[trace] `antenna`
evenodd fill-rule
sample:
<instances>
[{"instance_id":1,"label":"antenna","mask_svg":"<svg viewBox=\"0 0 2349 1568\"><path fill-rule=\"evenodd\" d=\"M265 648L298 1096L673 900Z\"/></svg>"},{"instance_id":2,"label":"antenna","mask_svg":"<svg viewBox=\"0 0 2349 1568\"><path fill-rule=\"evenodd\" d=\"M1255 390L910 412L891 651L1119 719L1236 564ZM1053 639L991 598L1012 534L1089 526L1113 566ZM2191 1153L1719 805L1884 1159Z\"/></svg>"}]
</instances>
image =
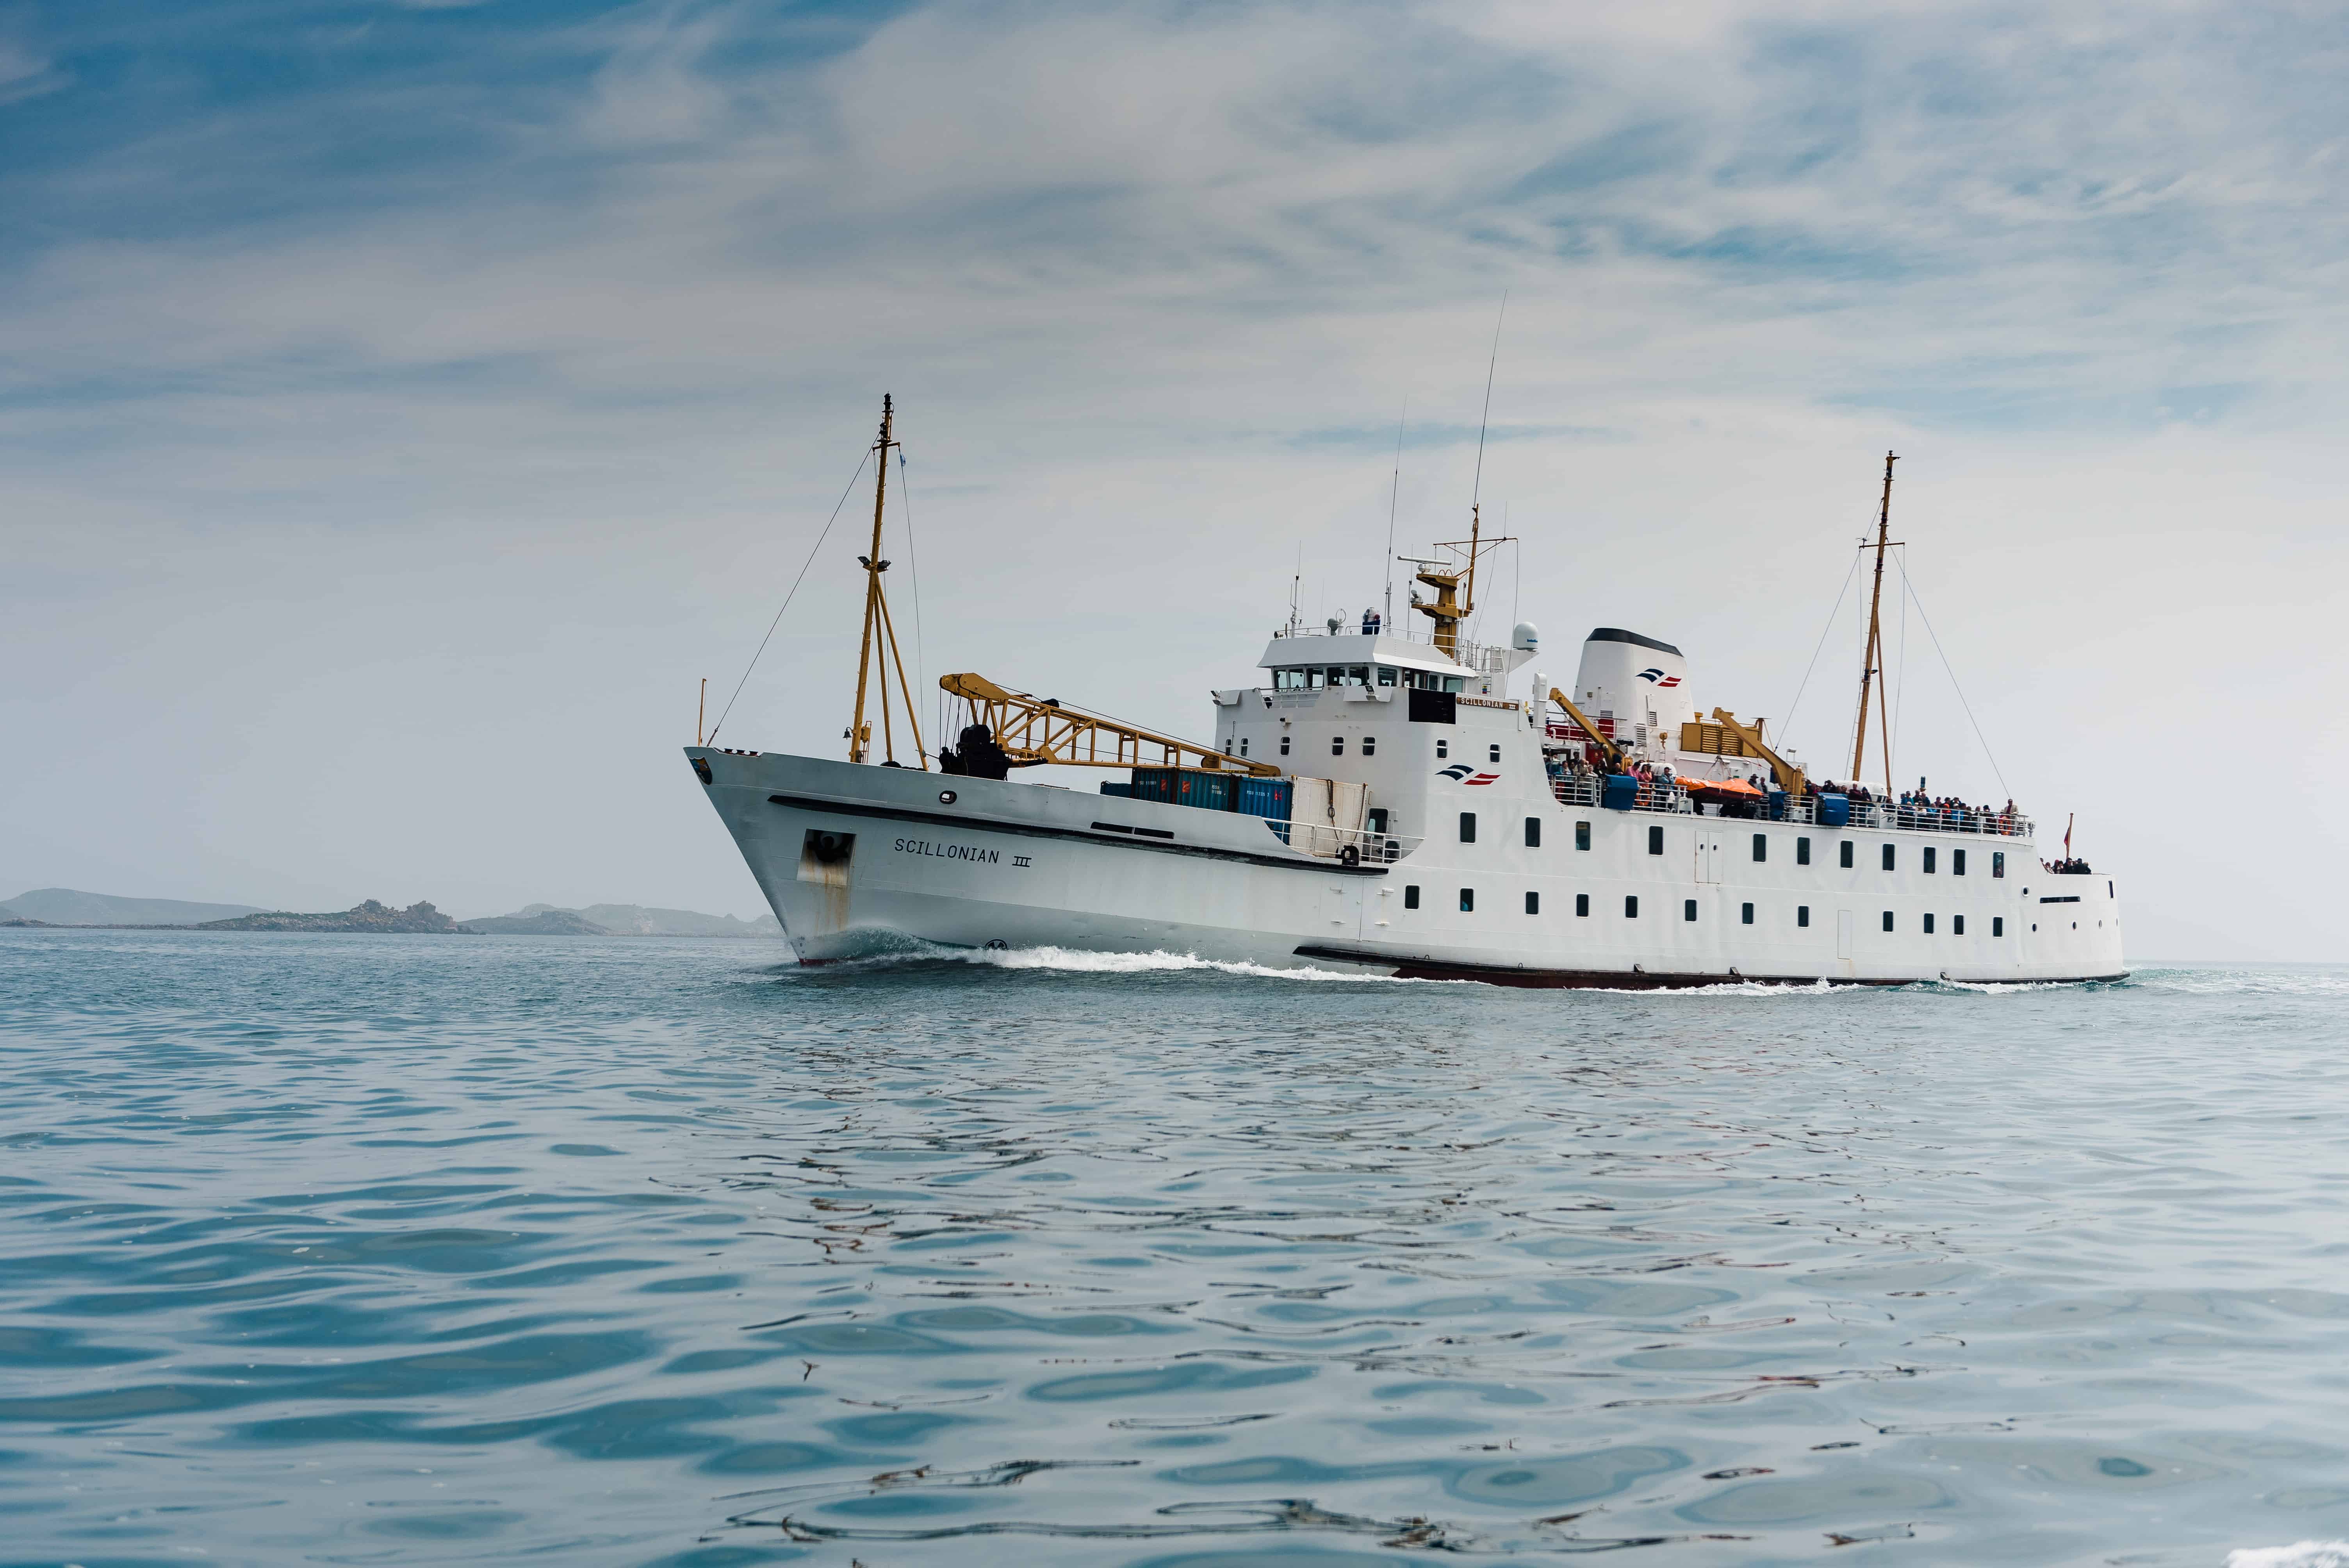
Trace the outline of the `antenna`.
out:
<instances>
[{"instance_id":1,"label":"antenna","mask_svg":"<svg viewBox=\"0 0 2349 1568\"><path fill-rule=\"evenodd\" d=\"M1408 409L1408 398L1406 395L1402 414L1399 418L1395 461L1391 488L1390 527L1384 560L1385 583L1381 627L1392 621L1392 567L1396 558L1393 550L1397 509L1399 499L1400 459Z\"/></svg>"},{"instance_id":2,"label":"antenna","mask_svg":"<svg viewBox=\"0 0 2349 1568\"><path fill-rule=\"evenodd\" d=\"M1475 478L1472 487L1472 514L1479 501L1481 490L1481 469L1489 419L1490 401L1497 359L1497 347L1506 314L1507 294L1505 290L1496 321L1495 331L1488 365L1488 377L1480 424L1479 442Z\"/></svg>"}]
</instances>

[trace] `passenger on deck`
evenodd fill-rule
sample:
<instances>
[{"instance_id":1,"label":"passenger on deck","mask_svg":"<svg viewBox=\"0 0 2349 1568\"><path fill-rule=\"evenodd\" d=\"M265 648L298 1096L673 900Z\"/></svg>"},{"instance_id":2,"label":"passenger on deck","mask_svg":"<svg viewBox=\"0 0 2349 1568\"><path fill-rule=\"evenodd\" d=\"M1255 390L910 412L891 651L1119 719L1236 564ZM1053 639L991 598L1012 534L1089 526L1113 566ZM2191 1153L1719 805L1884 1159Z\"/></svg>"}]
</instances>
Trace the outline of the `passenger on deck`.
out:
<instances>
[{"instance_id":1,"label":"passenger on deck","mask_svg":"<svg viewBox=\"0 0 2349 1568\"><path fill-rule=\"evenodd\" d=\"M1366 608L1361 618L1361 634L1374 636L1380 634L1382 620L1379 612L1374 609Z\"/></svg>"}]
</instances>

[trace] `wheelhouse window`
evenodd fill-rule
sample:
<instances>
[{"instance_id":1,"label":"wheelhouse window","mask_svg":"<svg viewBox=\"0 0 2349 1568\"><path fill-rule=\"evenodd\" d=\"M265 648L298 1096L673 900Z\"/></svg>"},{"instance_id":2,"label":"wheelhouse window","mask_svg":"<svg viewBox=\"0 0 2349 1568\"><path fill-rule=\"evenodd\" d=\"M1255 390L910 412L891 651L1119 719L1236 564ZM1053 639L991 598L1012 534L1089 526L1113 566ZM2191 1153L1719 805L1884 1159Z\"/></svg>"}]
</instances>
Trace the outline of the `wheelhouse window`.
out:
<instances>
[{"instance_id":1,"label":"wheelhouse window","mask_svg":"<svg viewBox=\"0 0 2349 1568\"><path fill-rule=\"evenodd\" d=\"M1318 667L1310 667L1304 672L1307 677L1308 689L1320 689L1324 685L1324 671Z\"/></svg>"},{"instance_id":2,"label":"wheelhouse window","mask_svg":"<svg viewBox=\"0 0 2349 1568\"><path fill-rule=\"evenodd\" d=\"M1367 686L1370 683L1370 670L1368 666L1350 666L1346 673L1346 684L1354 686Z\"/></svg>"},{"instance_id":3,"label":"wheelhouse window","mask_svg":"<svg viewBox=\"0 0 2349 1568\"><path fill-rule=\"evenodd\" d=\"M1391 666L1377 666L1376 673L1377 685L1383 687L1391 687L1396 685L1396 671Z\"/></svg>"}]
</instances>

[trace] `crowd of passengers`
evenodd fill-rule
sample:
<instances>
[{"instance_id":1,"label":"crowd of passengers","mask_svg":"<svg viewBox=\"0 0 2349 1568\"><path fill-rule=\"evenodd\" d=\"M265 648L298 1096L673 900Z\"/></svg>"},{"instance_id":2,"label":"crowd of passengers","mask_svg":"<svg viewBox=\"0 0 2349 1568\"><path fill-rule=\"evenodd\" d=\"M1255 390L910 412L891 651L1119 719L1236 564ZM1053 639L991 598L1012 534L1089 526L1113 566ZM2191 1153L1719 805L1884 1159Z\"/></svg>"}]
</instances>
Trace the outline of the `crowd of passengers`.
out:
<instances>
[{"instance_id":1,"label":"crowd of passengers","mask_svg":"<svg viewBox=\"0 0 2349 1568\"><path fill-rule=\"evenodd\" d=\"M1895 801L1882 801L1864 786L1805 780L1804 799L1815 801L1822 794L1843 794L1856 805L1884 805L1894 825L1899 828L2013 835L2021 817L2011 798L2002 810L1974 805L1953 796L1931 797L1921 791L1902 791ZM1630 765L1630 775L1639 781L1639 804L1652 809L1679 810L1691 790L1701 790L1714 780L1680 779L1670 763L1656 764L1642 760ZM1555 792L1567 793L1566 786L1586 784L1594 790L1605 773L1579 752L1549 755L1545 761ZM1769 787L1757 772L1743 780L1756 795L1736 797L1719 803L1722 817L1759 819L1768 815L1764 797ZM2085 862L2064 861L2048 869L2058 873L2075 865L2085 874Z\"/></svg>"}]
</instances>

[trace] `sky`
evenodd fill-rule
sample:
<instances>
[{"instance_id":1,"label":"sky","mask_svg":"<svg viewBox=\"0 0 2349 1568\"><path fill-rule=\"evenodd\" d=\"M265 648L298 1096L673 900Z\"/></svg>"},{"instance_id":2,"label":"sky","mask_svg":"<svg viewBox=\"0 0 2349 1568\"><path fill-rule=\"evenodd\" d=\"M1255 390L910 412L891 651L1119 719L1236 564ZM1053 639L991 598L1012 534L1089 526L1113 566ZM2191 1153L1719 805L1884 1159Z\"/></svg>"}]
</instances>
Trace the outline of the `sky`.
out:
<instances>
[{"instance_id":1,"label":"sky","mask_svg":"<svg viewBox=\"0 0 2349 1568\"><path fill-rule=\"evenodd\" d=\"M892 514L893 591L926 686L955 669L1205 738L1211 688L1245 684L1292 590L1312 619L1381 599L1391 513L1398 550L1461 535L1472 497L1519 542L1494 557L1480 638L1532 620L1561 679L1590 626L1620 625L1683 647L1699 703L1765 717L1823 772L1844 772L1859 666L1854 547L1873 521L1883 453L1899 451L1892 627L1900 781L2023 806L2126 883L2133 956L2337 960L2349 945L2349 847L2337 825L2349 551L2339 500L2349 207L2349 13L2322 5L1766 4L598 5L583 0L0 0L0 883L319 909L427 898L458 915L610 901L756 913L761 898L684 763L704 677L729 745L830 754L848 719L861 591L858 500L817 544L894 395L908 505ZM808 573L737 700L746 665L802 568Z\"/></svg>"}]
</instances>

